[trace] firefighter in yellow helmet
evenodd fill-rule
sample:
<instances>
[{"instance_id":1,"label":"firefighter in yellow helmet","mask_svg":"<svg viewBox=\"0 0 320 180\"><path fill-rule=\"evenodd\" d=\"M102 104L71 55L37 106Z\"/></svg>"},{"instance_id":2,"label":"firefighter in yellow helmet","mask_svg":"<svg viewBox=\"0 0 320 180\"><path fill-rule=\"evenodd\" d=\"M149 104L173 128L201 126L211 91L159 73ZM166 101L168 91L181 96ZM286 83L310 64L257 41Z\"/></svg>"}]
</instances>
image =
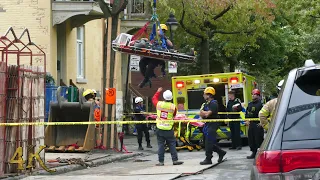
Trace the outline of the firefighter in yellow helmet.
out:
<instances>
[{"instance_id":1,"label":"firefighter in yellow helmet","mask_svg":"<svg viewBox=\"0 0 320 180\"><path fill-rule=\"evenodd\" d=\"M205 165L212 164L212 153L215 152L219 155L218 161L219 163L223 161L223 157L224 157L226 153L227 152L223 150L218 146L216 138L217 134L216 132L219 127L220 124L216 122L206 122L203 131L205 138L205 153L206 157L204 161L200 162L200 165ZM214 101L214 96L216 93L214 88L212 87L207 87L204 91L204 92L203 96L206 102L203 107L200 111L200 117L203 119L217 119L219 118L218 111L218 103L215 99Z\"/></svg>"},{"instance_id":2,"label":"firefighter in yellow helmet","mask_svg":"<svg viewBox=\"0 0 320 180\"><path fill-rule=\"evenodd\" d=\"M91 101L89 102L94 101L94 96L95 98L94 91L92 89L88 89L83 92L83 96L86 100L87 101Z\"/></svg>"},{"instance_id":3,"label":"firefighter in yellow helmet","mask_svg":"<svg viewBox=\"0 0 320 180\"><path fill-rule=\"evenodd\" d=\"M166 42L168 50L169 49L173 48L173 44L165 35L168 30L168 26L167 28L166 24L160 24L160 27L163 33L161 35L159 27L157 32L159 36L164 37L164 38Z\"/></svg>"},{"instance_id":4,"label":"firefighter in yellow helmet","mask_svg":"<svg viewBox=\"0 0 320 180\"><path fill-rule=\"evenodd\" d=\"M83 97L85 97L86 101L91 103L94 102L94 118L97 122L101 121L100 105L95 101L95 96L96 91L92 89L87 89L87 90L83 92ZM96 129L95 133L96 139L96 148L98 148L102 147L101 140L101 129L99 124L96 124Z\"/></svg>"}]
</instances>

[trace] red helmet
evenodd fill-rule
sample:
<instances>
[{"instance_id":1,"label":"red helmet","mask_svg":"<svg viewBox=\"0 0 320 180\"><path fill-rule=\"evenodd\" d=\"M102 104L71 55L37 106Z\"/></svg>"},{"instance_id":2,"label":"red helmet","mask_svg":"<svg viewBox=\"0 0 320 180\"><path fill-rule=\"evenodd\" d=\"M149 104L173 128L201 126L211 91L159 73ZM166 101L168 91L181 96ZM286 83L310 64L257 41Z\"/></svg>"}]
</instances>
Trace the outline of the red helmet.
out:
<instances>
[{"instance_id":1,"label":"red helmet","mask_svg":"<svg viewBox=\"0 0 320 180\"><path fill-rule=\"evenodd\" d=\"M258 89L254 89L252 92L252 94L259 95L260 97L260 91Z\"/></svg>"}]
</instances>

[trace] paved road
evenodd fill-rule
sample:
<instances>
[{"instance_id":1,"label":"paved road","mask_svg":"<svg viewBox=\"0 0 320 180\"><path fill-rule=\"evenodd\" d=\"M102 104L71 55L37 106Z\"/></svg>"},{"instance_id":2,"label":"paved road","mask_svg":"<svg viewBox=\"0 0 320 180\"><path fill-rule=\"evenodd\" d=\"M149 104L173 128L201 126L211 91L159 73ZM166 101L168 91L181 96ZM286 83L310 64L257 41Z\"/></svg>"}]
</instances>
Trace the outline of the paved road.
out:
<instances>
[{"instance_id":1,"label":"paved road","mask_svg":"<svg viewBox=\"0 0 320 180\"><path fill-rule=\"evenodd\" d=\"M146 156L142 157L138 157L122 161L91 168L83 170L75 171L59 175L45 176L36 176L25 178L34 180L37 179L97 179L122 179L135 180L139 179L164 180L175 178L182 180L198 180L202 179L219 180L249 180L250 170L252 166L253 160L247 160L246 157L250 154L248 146L239 151L230 151L226 146L225 150L229 151L226 156L227 160L220 164L204 171L201 174L179 177L180 172L188 173L192 172L196 172L206 167L198 165L200 161L204 159L204 152L202 151L196 152L180 151L179 154L180 160L185 161L184 167L172 166L169 153L166 154L166 158L165 167L161 168L153 166L156 162L157 158L156 152L157 148L153 142L154 148L144 151ZM132 151L137 149L136 143L134 138L130 138L125 141L129 149ZM155 137L151 138L155 143Z\"/></svg>"}]
</instances>

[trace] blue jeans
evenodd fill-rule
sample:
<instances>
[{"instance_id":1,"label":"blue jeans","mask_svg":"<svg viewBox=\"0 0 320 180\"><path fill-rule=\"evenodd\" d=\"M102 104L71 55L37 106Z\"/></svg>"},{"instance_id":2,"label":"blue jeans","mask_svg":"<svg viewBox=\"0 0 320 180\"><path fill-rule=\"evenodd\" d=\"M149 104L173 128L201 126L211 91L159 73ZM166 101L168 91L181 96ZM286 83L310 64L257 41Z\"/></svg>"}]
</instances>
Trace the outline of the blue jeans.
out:
<instances>
[{"instance_id":1,"label":"blue jeans","mask_svg":"<svg viewBox=\"0 0 320 180\"><path fill-rule=\"evenodd\" d=\"M165 144L168 144L170 151L172 159L172 161L177 161L178 159L178 157L176 147L176 139L174 135L174 131L172 130L162 130L158 129L156 130L158 145L158 156L159 162L163 163L164 161L165 148Z\"/></svg>"}]
</instances>

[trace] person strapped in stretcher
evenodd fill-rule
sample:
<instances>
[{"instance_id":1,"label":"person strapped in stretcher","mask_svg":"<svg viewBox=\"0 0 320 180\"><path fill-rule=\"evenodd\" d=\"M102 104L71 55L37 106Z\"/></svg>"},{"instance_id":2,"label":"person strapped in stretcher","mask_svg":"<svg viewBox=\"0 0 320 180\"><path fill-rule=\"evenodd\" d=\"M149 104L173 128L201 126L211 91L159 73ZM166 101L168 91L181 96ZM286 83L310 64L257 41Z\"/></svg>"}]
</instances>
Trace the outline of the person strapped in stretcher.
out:
<instances>
[{"instance_id":1,"label":"person strapped in stretcher","mask_svg":"<svg viewBox=\"0 0 320 180\"><path fill-rule=\"evenodd\" d=\"M144 87L148 82L151 89L151 83L150 79L153 77L155 78L157 77L154 72L155 68L159 66L161 66L162 77L163 76L165 76L165 62L162 60L146 57L144 57L140 60L139 65L140 71L141 73L144 77L144 79L139 85L140 88ZM159 27L156 33L155 31L155 24L153 30L153 31L150 37L150 42L152 45L151 49L161 50L169 49L167 50L169 50L173 48L173 44L172 43L165 35L165 34L168 29L166 25L164 24L160 24L160 29ZM147 45L146 40L142 38L141 44L145 44L145 46ZM160 41L159 41L155 39L155 35L157 32L158 37L160 37ZM136 44L137 47L140 44Z\"/></svg>"}]
</instances>

